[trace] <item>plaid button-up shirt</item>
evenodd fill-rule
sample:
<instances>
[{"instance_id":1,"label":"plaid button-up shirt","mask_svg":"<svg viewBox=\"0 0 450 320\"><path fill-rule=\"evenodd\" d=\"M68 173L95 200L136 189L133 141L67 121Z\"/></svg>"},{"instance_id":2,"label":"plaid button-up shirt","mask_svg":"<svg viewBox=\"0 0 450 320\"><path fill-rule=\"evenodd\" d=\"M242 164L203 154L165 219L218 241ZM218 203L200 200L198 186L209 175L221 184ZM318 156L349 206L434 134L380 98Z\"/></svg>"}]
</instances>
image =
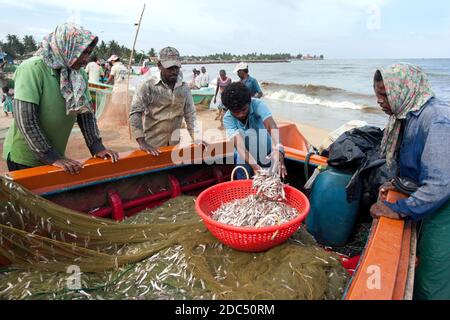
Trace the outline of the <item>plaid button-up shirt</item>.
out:
<instances>
[{"instance_id":1,"label":"plaid button-up shirt","mask_svg":"<svg viewBox=\"0 0 450 320\"><path fill-rule=\"evenodd\" d=\"M139 86L133 98L130 114L130 121L132 134L135 139L144 137L147 143L155 147L174 145L179 142L179 134L173 134L181 128L183 118L184 118L192 140L199 131L196 119L196 111L192 96L188 85L180 77L175 86L173 92L161 79L159 75L147 80ZM144 117L144 125L142 122L142 117Z\"/></svg>"}]
</instances>

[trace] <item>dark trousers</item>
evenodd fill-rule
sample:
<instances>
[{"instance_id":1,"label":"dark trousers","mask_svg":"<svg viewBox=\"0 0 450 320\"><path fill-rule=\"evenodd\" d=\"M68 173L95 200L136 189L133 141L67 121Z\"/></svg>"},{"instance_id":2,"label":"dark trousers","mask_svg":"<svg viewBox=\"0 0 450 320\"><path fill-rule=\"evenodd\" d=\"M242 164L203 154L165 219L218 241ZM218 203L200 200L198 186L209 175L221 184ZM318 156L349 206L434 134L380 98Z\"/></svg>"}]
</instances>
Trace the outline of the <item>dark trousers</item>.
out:
<instances>
[{"instance_id":1,"label":"dark trousers","mask_svg":"<svg viewBox=\"0 0 450 320\"><path fill-rule=\"evenodd\" d=\"M31 168L32 167L20 164L13 162L10 158L10 154L8 154L7 161L7 166L9 171L11 172L20 170L27 169Z\"/></svg>"}]
</instances>

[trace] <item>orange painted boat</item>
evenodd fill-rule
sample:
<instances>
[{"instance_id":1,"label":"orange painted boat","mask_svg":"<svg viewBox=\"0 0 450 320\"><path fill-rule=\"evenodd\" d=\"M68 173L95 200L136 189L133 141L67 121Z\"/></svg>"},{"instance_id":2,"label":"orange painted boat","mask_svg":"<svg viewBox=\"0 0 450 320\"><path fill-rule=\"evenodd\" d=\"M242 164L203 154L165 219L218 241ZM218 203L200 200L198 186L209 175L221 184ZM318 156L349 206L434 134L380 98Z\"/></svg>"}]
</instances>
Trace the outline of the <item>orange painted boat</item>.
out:
<instances>
[{"instance_id":1,"label":"orange painted boat","mask_svg":"<svg viewBox=\"0 0 450 320\"><path fill-rule=\"evenodd\" d=\"M233 156L233 145L227 141L221 141L210 145L209 152L205 152L200 146L191 146L181 149L170 147L163 147L160 157L153 157L141 151L135 151L121 154L121 160L115 164L101 159L88 159L80 174L72 176L52 166L46 166L9 173L5 173L8 177L30 190L54 202L66 207L101 217L112 217L119 220L137 213L143 209L156 206L171 198L183 194L197 194L214 184L229 180L233 166L222 161ZM367 244L349 285L344 298L348 300L402 300L411 298L411 287L414 262L410 253L414 251L414 233L410 223L382 218L373 223ZM280 125L280 134L286 150L286 163L289 174L289 184L301 190L306 182L303 172L306 164L310 175L318 165L327 165L327 159L316 155L308 157L308 143L294 124L284 123ZM391 193L390 200L398 199L401 194ZM118 211L116 207L111 207L110 203L122 203Z\"/></svg>"}]
</instances>

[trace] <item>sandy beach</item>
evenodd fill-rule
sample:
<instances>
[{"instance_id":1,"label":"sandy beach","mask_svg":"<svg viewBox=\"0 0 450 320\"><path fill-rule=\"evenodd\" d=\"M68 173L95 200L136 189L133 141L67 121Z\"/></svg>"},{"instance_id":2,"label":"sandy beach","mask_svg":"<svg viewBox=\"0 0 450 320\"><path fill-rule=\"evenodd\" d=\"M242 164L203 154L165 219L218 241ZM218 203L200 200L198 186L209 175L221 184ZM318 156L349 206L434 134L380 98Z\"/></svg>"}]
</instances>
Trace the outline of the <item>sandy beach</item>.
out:
<instances>
[{"instance_id":1,"label":"sandy beach","mask_svg":"<svg viewBox=\"0 0 450 320\"><path fill-rule=\"evenodd\" d=\"M137 148L136 142L130 139L128 126L109 125L102 122L99 127L103 140L105 146L118 152L124 152L133 150ZM197 115L199 124L204 132L208 132L211 129L215 129L214 132L220 131L221 137L216 134L215 137L211 137L206 134L205 140L208 142L225 138L225 131L220 129L220 125L219 121L215 120L216 114L216 110L203 109L199 109ZM79 128L75 126L70 137L68 146L66 152L66 156L73 159L83 160L91 157L88 149L85 144L83 137ZM300 131L308 140L312 145L318 146L327 137L328 131L323 129L317 128L299 123L296 124ZM7 117L3 114L0 118L0 137L1 151L3 151L3 144L7 131L13 120L11 116ZM0 162L0 172L7 172L6 161L2 158ZM188 136L187 130L183 129L183 135ZM277 122L286 120L277 118Z\"/></svg>"}]
</instances>

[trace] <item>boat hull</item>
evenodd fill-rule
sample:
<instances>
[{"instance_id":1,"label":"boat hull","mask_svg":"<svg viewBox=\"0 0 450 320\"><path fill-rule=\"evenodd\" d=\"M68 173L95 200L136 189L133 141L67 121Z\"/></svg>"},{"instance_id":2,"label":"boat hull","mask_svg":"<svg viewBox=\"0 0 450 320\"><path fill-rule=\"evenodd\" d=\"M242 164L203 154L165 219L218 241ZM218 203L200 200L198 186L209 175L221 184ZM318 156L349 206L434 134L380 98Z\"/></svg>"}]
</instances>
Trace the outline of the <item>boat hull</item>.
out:
<instances>
[{"instance_id":1,"label":"boat hull","mask_svg":"<svg viewBox=\"0 0 450 320\"><path fill-rule=\"evenodd\" d=\"M79 175L68 175L61 170L51 166L46 166L6 173L6 176L30 190L62 205L85 212L97 208L98 216L110 216L120 219L125 217L118 215L107 203L96 203L93 195L91 204L84 208L79 207L81 200L64 200L72 197L64 197L60 194L96 187L102 189L101 185L108 183L120 183L130 178L137 179L141 176L153 175L151 181L157 181L156 174L162 174L169 179L169 188L163 193L152 195L139 195L135 198L124 201L124 215L131 215L143 208L150 207L185 192L194 194L216 183L229 180L232 165L215 164L212 168L209 164L233 158L234 147L229 140L211 144L208 153L200 146L188 146L184 148L163 147L159 157L152 157L140 150L121 154L121 160L114 164L109 161L98 159L89 159L84 161L84 168ZM409 223L382 218L373 223L371 233L358 267L345 296L349 300L387 300L404 299L409 281L408 272L412 268L410 259L412 227ZM308 143L294 124L285 123L280 125L280 135L285 145L288 173L302 172L305 161L309 163L310 173L318 166L327 164L327 159L316 155L308 157ZM368 287L369 280L375 273L379 286ZM394 201L402 195L390 194L390 200ZM292 185L302 189L305 180ZM183 161L174 161L174 153L179 158ZM184 178L181 172L186 172ZM113 193L110 197L117 197Z\"/></svg>"}]
</instances>

